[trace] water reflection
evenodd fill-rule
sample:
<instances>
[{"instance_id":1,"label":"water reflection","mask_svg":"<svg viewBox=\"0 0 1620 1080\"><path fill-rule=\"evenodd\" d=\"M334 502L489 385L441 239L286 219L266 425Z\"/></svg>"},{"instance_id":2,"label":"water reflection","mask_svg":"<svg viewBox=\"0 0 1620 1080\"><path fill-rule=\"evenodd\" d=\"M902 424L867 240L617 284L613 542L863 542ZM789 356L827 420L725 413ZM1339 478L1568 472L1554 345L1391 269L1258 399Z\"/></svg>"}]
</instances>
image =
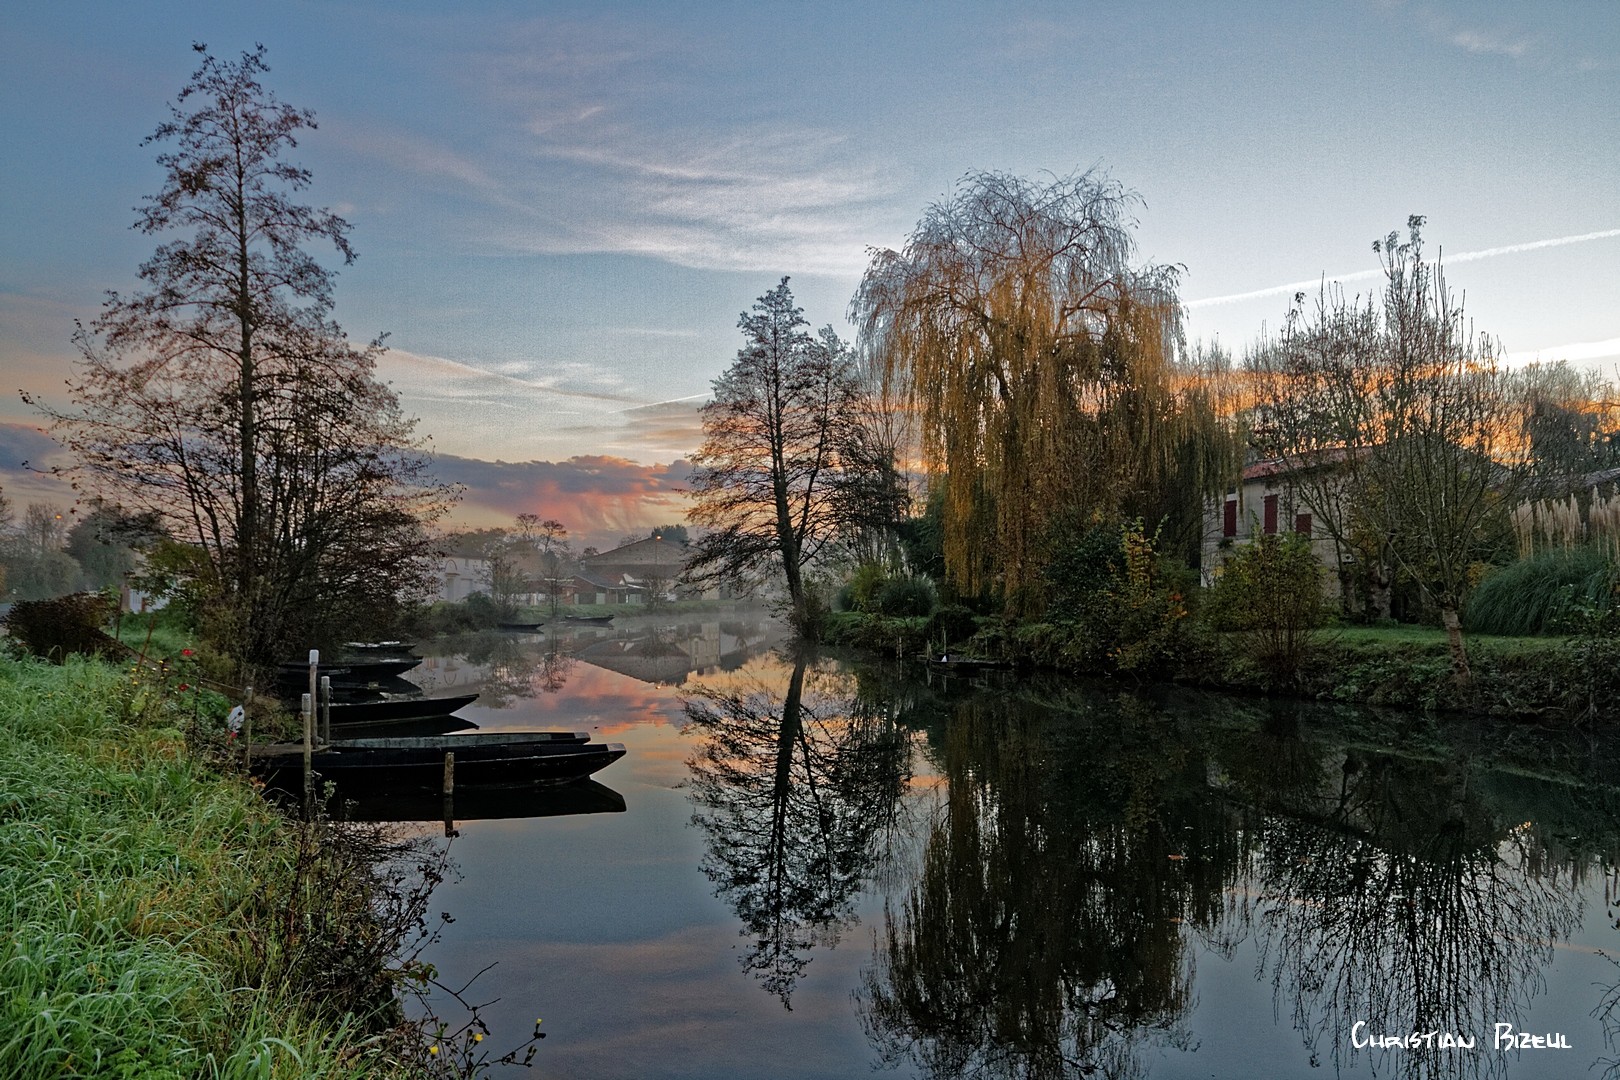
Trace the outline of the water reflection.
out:
<instances>
[{"instance_id":1,"label":"water reflection","mask_svg":"<svg viewBox=\"0 0 1620 1080\"><path fill-rule=\"evenodd\" d=\"M602 627L551 626L536 634L492 631L446 638L410 677L420 685L442 690L449 688L478 690L484 707L501 708L516 700L555 694L563 690L580 662L657 686L681 686L690 675L733 670L762 651L767 623L744 618Z\"/></svg>"},{"instance_id":2,"label":"water reflection","mask_svg":"<svg viewBox=\"0 0 1620 1080\"><path fill-rule=\"evenodd\" d=\"M508 685L509 723L616 730L633 749L619 768L630 810L556 827L486 829L491 921L509 912L511 876L532 872L524 887L548 898L523 924L488 931L492 956L534 934L528 993L565 965L582 1075L621 1044L592 1042L601 1015L613 1014L646 1055L624 1073L675 1075L673 1039L691 1075L758 1076L761 1063L738 1048L773 1040L805 1052L765 1071L809 1077L860 1074L876 1057L906 1077L1297 1075L1314 1065L1361 1077L1577 1074L1602 1052L1603 1021L1620 1038L1620 996L1592 983L1620 975L1560 941L1598 930L1604 873L1620 853L1614 756L1599 747L1538 739L1534 733L1198 695L1017 679L928 682L899 668L761 655L762 624L697 621L521 636L428 663L458 686ZM1456 1032L1481 1041L1477 1052L1357 1049L1349 1044L1355 1020L1365 1033ZM1496 1021L1524 1030L1580 1030L1575 1054L1515 1057L1489 1049ZM558 690L536 673L562 657ZM717 957L736 946L746 978Z\"/></svg>"},{"instance_id":3,"label":"water reflection","mask_svg":"<svg viewBox=\"0 0 1620 1080\"><path fill-rule=\"evenodd\" d=\"M783 688L756 683L729 690L707 687L694 691L684 705L691 729L701 741L690 763L694 823L706 838L702 870L738 916L751 943L741 960L742 967L790 1008L792 992L818 946L832 947L853 919L854 902L895 835L900 796L909 778L909 741L885 709L862 707L850 677L811 671L803 654L795 657Z\"/></svg>"},{"instance_id":4,"label":"water reflection","mask_svg":"<svg viewBox=\"0 0 1620 1080\"><path fill-rule=\"evenodd\" d=\"M1188 1017L1196 1007L1192 945L1226 957L1251 933L1279 1007L1289 1013L1313 1059L1324 1045L1336 1069L1353 1065L1352 1023L1366 1020L1362 1033L1456 1032L1483 1042L1479 1051L1403 1050L1378 1057L1398 1075L1432 1077L1497 1074L1512 1060L1488 1047L1496 1021L1519 1023L1542 986L1554 942L1568 937L1582 918L1576 885L1591 862L1572 854L1570 836L1613 836L1608 801L1562 806L1561 830L1516 815L1525 799L1501 801L1503 784L1475 760L1347 747L1327 728L1307 737L1296 718L1269 706L1222 705L1219 724L1193 710L1125 695L1062 690L1038 702L1004 690L955 703L929 737L949 790L930 826L922 869L901 897L889 904L857 1001L869 1038L886 1065L908 1064L927 1077L1135 1076L1146 1072L1144 1046L1189 1047Z\"/></svg>"},{"instance_id":5,"label":"water reflection","mask_svg":"<svg viewBox=\"0 0 1620 1080\"><path fill-rule=\"evenodd\" d=\"M1200 762L1170 738L1164 715L1139 709L1131 699L1105 701L1067 716L999 696L970 699L955 706L935 748L949 791L930 828L921 876L886 916L858 1000L868 1034L885 1064L910 1063L928 1077L1137 1075L1136 1045L1148 1036L1181 1046L1189 1041L1182 1025L1194 997L1185 923L1191 918L1214 930L1235 853L1227 831L1212 825L1186 793L1199 785Z\"/></svg>"},{"instance_id":6,"label":"water reflection","mask_svg":"<svg viewBox=\"0 0 1620 1080\"><path fill-rule=\"evenodd\" d=\"M1495 1023L1526 1015L1554 946L1578 925L1580 912L1570 878L1579 868L1550 857L1530 826L1503 820L1485 799L1468 764L1354 750L1324 753L1323 782L1314 790L1271 805L1254 887L1263 958L1281 995L1292 1000L1294 1022L1313 1048L1325 1038L1336 1066L1351 1052L1347 1018L1364 1019L1380 1033L1434 1032L1489 1036ZM1500 1074L1507 1060L1497 1053L1464 1054L1427 1047L1402 1052L1401 1072L1415 1076Z\"/></svg>"},{"instance_id":7,"label":"water reflection","mask_svg":"<svg viewBox=\"0 0 1620 1080\"><path fill-rule=\"evenodd\" d=\"M463 822L626 812L624 795L596 781L586 779L566 784L540 787L466 788L449 796L428 792L367 793L359 796L335 798L332 803L332 813L338 820L389 822Z\"/></svg>"}]
</instances>

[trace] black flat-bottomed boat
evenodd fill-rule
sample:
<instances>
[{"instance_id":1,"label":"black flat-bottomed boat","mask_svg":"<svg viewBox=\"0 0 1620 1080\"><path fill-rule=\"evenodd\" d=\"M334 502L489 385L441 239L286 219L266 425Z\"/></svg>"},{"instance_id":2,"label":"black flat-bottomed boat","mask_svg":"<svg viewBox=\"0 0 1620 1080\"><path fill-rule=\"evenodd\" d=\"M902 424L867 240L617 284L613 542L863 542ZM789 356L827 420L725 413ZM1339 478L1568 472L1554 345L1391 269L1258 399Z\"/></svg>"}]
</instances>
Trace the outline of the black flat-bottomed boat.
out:
<instances>
[{"instance_id":1,"label":"black flat-bottomed boat","mask_svg":"<svg viewBox=\"0 0 1620 1080\"><path fill-rule=\"evenodd\" d=\"M441 791L447 772L452 772L454 789L555 784L581 779L610 765L626 753L623 744L591 744L588 734L579 732L501 732L431 737L413 737L334 740L312 752L311 768L322 780L334 782L340 790ZM301 744L274 744L252 749L250 769L269 786L287 790L300 789L303 781L303 748ZM446 767L446 756L454 754L453 772Z\"/></svg>"}]
</instances>

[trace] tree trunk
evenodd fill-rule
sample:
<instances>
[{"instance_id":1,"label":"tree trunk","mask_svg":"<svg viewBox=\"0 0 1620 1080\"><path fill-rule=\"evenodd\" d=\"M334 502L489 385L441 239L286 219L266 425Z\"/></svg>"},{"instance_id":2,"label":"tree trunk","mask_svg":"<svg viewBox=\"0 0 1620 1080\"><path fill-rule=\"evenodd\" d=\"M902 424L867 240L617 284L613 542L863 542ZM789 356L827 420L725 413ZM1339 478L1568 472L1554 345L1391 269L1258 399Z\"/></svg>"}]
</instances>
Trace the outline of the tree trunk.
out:
<instances>
[{"instance_id":1,"label":"tree trunk","mask_svg":"<svg viewBox=\"0 0 1620 1080\"><path fill-rule=\"evenodd\" d=\"M1453 603L1447 602L1442 605L1441 615L1442 622L1447 634L1449 648L1451 652L1454 678L1459 685L1467 685L1471 680L1471 671L1469 666L1458 613Z\"/></svg>"}]
</instances>

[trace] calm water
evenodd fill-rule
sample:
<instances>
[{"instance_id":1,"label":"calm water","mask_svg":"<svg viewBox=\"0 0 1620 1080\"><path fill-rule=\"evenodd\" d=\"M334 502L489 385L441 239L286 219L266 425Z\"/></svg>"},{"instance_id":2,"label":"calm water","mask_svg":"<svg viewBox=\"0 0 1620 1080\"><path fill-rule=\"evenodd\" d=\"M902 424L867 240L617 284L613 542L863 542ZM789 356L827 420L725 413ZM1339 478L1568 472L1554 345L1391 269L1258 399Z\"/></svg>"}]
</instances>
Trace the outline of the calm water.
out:
<instances>
[{"instance_id":1,"label":"calm water","mask_svg":"<svg viewBox=\"0 0 1620 1080\"><path fill-rule=\"evenodd\" d=\"M472 988L499 1045L520 1040L543 1017L538 1075L557 1077L855 1077L878 1069L902 1077L1600 1076L1609 1056L1603 1008L1620 972L1602 951L1620 949L1614 903L1620 795L1610 748L1518 730L1440 729L1421 719L1014 678L966 680L830 659L797 662L772 653L773 627L741 618L473 640L411 676L434 691L478 690L485 696L462 713L483 728L575 728L629 747L579 809L548 803L548 817L462 820L449 850L460 872L433 900L456 918L428 957L453 984L494 963ZM1476 1049L1358 1049L1364 1037L1418 1031L1474 1038ZM1571 1049L1493 1050L1497 1023L1536 1034L1559 1033Z\"/></svg>"}]
</instances>

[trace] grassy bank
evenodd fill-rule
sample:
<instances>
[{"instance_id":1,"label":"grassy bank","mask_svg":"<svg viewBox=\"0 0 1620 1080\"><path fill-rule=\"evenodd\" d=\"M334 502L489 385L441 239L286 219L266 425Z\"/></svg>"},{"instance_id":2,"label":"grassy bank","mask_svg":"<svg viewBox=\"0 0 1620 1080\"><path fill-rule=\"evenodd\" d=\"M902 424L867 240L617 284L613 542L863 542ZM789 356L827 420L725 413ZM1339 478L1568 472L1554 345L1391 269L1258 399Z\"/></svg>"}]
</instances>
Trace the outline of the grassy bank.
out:
<instances>
[{"instance_id":1,"label":"grassy bank","mask_svg":"<svg viewBox=\"0 0 1620 1080\"><path fill-rule=\"evenodd\" d=\"M1454 682L1445 632L1431 627L1397 626L1330 628L1317 632L1296 675L1283 680L1254 664L1242 635L1189 628L1172 652L1173 662L1159 675L1165 679L1243 693L1275 694L1430 711L1450 710L1561 723L1612 722L1620 718L1620 639L1595 637L1577 638L1468 635L1467 642L1473 679L1466 687ZM1012 662L1020 666L1088 675L1109 674L1085 666L1078 658L1090 655L1072 627L1050 623L1011 624L996 618L978 617L948 637L952 651ZM825 640L828 644L895 657L914 657L941 646L940 621L839 611L830 617Z\"/></svg>"},{"instance_id":2,"label":"grassy bank","mask_svg":"<svg viewBox=\"0 0 1620 1080\"><path fill-rule=\"evenodd\" d=\"M376 890L367 855L282 818L243 780L221 776L188 753L180 724L191 714L163 689L106 664L75 660L64 667L0 658L0 1038L0 1059L9 1075L32 1077L254 1078L394 1075L399 1063L365 1035L392 1023L393 995L382 961L393 944L369 913Z\"/></svg>"}]
</instances>

